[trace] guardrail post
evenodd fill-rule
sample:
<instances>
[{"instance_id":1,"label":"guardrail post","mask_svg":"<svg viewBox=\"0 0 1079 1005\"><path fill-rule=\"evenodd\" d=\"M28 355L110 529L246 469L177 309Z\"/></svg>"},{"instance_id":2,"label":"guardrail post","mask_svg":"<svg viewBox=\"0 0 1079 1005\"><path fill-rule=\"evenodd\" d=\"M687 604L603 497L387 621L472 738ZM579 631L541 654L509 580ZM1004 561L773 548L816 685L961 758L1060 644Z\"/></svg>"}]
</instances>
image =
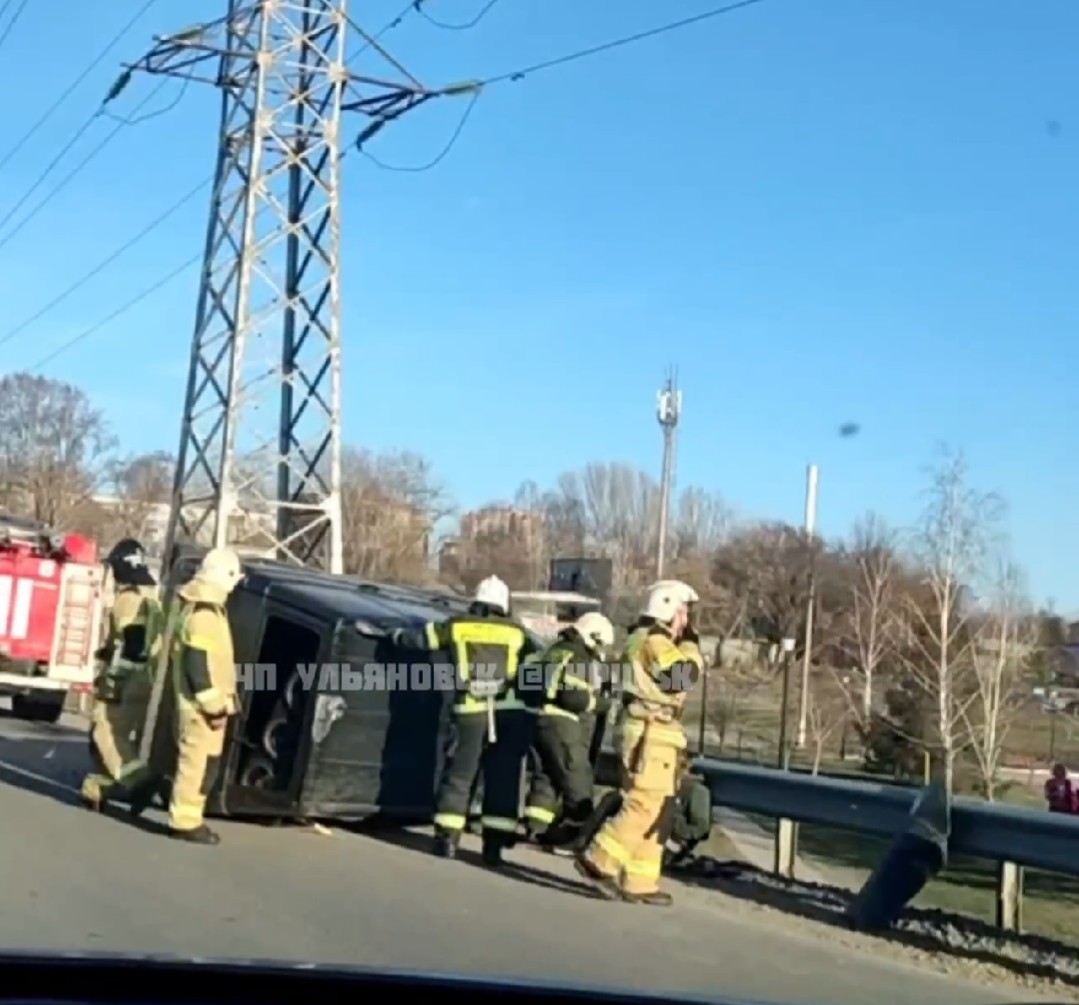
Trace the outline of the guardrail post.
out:
<instances>
[{"instance_id":1,"label":"guardrail post","mask_svg":"<svg viewBox=\"0 0 1079 1005\"><path fill-rule=\"evenodd\" d=\"M1004 931L1020 931L1022 926L1023 880L1023 872L1022 867L1013 862L1003 861L998 864L996 925Z\"/></svg>"},{"instance_id":2,"label":"guardrail post","mask_svg":"<svg viewBox=\"0 0 1079 1005\"><path fill-rule=\"evenodd\" d=\"M774 844L774 862L773 869L774 873L788 879L795 879L796 841L796 823L790 819L780 818L777 821Z\"/></svg>"}]
</instances>

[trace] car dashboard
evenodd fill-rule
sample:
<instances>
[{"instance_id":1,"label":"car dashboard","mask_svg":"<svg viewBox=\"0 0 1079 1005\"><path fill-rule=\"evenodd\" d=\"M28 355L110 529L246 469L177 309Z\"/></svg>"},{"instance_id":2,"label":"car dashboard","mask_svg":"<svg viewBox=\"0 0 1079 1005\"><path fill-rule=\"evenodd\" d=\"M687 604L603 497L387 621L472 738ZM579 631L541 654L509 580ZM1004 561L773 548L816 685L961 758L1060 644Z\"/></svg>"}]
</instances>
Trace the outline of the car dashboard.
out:
<instances>
[{"instance_id":1,"label":"car dashboard","mask_svg":"<svg viewBox=\"0 0 1079 1005\"><path fill-rule=\"evenodd\" d=\"M370 1004L389 1001L408 993L436 996L441 1005L491 1005L516 1001L522 1005L600 1005L604 1003L632 1003L636 1005L676 1005L727 1000L655 995L608 989L571 988L557 985L355 968L337 968L313 964L252 961L216 961L134 956L0 954L0 1005L236 1005L309 1005L313 1002L360 1000Z\"/></svg>"}]
</instances>

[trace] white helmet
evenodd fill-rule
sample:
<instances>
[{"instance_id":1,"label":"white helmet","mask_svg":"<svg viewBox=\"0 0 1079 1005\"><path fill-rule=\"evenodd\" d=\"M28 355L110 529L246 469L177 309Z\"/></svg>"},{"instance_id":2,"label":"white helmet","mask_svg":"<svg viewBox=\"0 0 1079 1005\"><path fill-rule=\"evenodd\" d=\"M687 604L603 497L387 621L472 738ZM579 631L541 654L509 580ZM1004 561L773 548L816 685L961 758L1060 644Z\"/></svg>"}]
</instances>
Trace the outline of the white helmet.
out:
<instances>
[{"instance_id":1,"label":"white helmet","mask_svg":"<svg viewBox=\"0 0 1079 1005\"><path fill-rule=\"evenodd\" d=\"M677 581L665 581L653 586L648 595L642 615L648 617L665 624L671 622L679 608L686 606L689 602L686 585Z\"/></svg>"},{"instance_id":2,"label":"white helmet","mask_svg":"<svg viewBox=\"0 0 1079 1005\"><path fill-rule=\"evenodd\" d=\"M690 604L698 603L700 599L699 596L692 586L679 580L660 580L650 586L649 591L651 591L665 587L684 590L685 598L685 603Z\"/></svg>"},{"instance_id":3,"label":"white helmet","mask_svg":"<svg viewBox=\"0 0 1079 1005\"><path fill-rule=\"evenodd\" d=\"M226 548L215 548L207 552L200 564L194 578L200 582L222 590L226 593L231 593L243 576L242 568L239 557L233 550Z\"/></svg>"},{"instance_id":4,"label":"white helmet","mask_svg":"<svg viewBox=\"0 0 1079 1005\"><path fill-rule=\"evenodd\" d=\"M614 629L608 618L598 612L588 612L581 616L574 624L574 628L590 648L602 653L614 644Z\"/></svg>"},{"instance_id":5,"label":"white helmet","mask_svg":"<svg viewBox=\"0 0 1079 1005\"><path fill-rule=\"evenodd\" d=\"M475 592L474 601L499 609L504 613L508 613L510 609L510 590L506 583L496 576L491 575L480 582Z\"/></svg>"},{"instance_id":6,"label":"white helmet","mask_svg":"<svg viewBox=\"0 0 1079 1005\"><path fill-rule=\"evenodd\" d=\"M640 612L640 616L651 617L665 621L673 617L673 608L670 616L662 617L651 612L650 607L653 603L653 598L661 594L671 593L678 598L675 608L681 604L691 604L699 601L699 597L695 590L687 584L678 580L662 580L652 584L649 588L645 603Z\"/></svg>"}]
</instances>

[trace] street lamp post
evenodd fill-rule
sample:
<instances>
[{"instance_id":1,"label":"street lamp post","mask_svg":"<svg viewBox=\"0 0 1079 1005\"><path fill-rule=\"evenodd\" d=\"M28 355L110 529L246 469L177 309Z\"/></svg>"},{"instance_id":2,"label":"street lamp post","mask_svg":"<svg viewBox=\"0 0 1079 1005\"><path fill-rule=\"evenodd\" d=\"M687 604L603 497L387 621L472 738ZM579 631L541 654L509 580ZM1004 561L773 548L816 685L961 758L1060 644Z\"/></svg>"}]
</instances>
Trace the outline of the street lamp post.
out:
<instances>
[{"instance_id":1,"label":"street lamp post","mask_svg":"<svg viewBox=\"0 0 1079 1005\"><path fill-rule=\"evenodd\" d=\"M807 594L805 618L804 649L802 664L797 740L797 749L803 749L807 743L808 721L808 693L812 654L815 610L816 604L816 580L814 538L816 530L817 498L819 471L815 464L807 466L804 528L807 550Z\"/></svg>"},{"instance_id":2,"label":"street lamp post","mask_svg":"<svg viewBox=\"0 0 1079 1005\"><path fill-rule=\"evenodd\" d=\"M789 769L789 759L787 755L787 741L789 694L792 658L795 647L795 638L784 638L781 643L782 649L782 684L781 715L779 737L779 749L777 757L777 766L781 769Z\"/></svg>"}]
</instances>

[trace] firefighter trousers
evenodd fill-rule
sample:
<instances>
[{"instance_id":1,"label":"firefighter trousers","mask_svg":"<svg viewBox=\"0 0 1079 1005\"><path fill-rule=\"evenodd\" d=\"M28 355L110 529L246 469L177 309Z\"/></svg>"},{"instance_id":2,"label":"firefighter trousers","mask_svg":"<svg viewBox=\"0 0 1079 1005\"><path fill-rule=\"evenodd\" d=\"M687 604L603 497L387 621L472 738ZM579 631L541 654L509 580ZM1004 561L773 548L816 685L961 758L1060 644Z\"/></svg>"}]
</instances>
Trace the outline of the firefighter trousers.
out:
<instances>
[{"instance_id":1,"label":"firefighter trousers","mask_svg":"<svg viewBox=\"0 0 1079 1005\"><path fill-rule=\"evenodd\" d=\"M483 713L454 713L452 736L436 799L435 826L443 831L458 835L464 830L477 777L482 772L483 791L481 820L485 839L495 835L513 835L516 831L519 814L523 763L531 741L535 717L524 709L501 709L495 712L495 742L491 743L488 736L488 716Z\"/></svg>"},{"instance_id":2,"label":"firefighter trousers","mask_svg":"<svg viewBox=\"0 0 1079 1005\"><path fill-rule=\"evenodd\" d=\"M90 740L92 771L83 779L82 795L91 801L98 802L117 784L127 786L134 784L141 773L138 744L145 718L149 693L143 682L149 680L149 676L134 670L124 682L116 700L107 702L96 700L91 716Z\"/></svg>"},{"instance_id":3,"label":"firefighter trousers","mask_svg":"<svg viewBox=\"0 0 1079 1005\"><path fill-rule=\"evenodd\" d=\"M585 853L585 857L600 874L619 882L625 894L640 896L657 892L662 868L664 844L669 832L681 766L682 751L674 746L651 740L647 736L623 754L622 804L618 812L601 827Z\"/></svg>"},{"instance_id":4,"label":"firefighter trousers","mask_svg":"<svg viewBox=\"0 0 1079 1005\"><path fill-rule=\"evenodd\" d=\"M177 710L179 730L178 756L168 809L168 827L176 831L191 831L203 826L206 799L213 786L224 747L225 731L224 725L215 729L199 709L193 703L180 699Z\"/></svg>"},{"instance_id":5,"label":"firefighter trousers","mask_svg":"<svg viewBox=\"0 0 1079 1005\"><path fill-rule=\"evenodd\" d=\"M591 730L579 718L541 712L537 718L529 756L531 780L524 816L537 829L549 828L558 817L562 823L581 824L592 814L593 772L589 757Z\"/></svg>"}]
</instances>

